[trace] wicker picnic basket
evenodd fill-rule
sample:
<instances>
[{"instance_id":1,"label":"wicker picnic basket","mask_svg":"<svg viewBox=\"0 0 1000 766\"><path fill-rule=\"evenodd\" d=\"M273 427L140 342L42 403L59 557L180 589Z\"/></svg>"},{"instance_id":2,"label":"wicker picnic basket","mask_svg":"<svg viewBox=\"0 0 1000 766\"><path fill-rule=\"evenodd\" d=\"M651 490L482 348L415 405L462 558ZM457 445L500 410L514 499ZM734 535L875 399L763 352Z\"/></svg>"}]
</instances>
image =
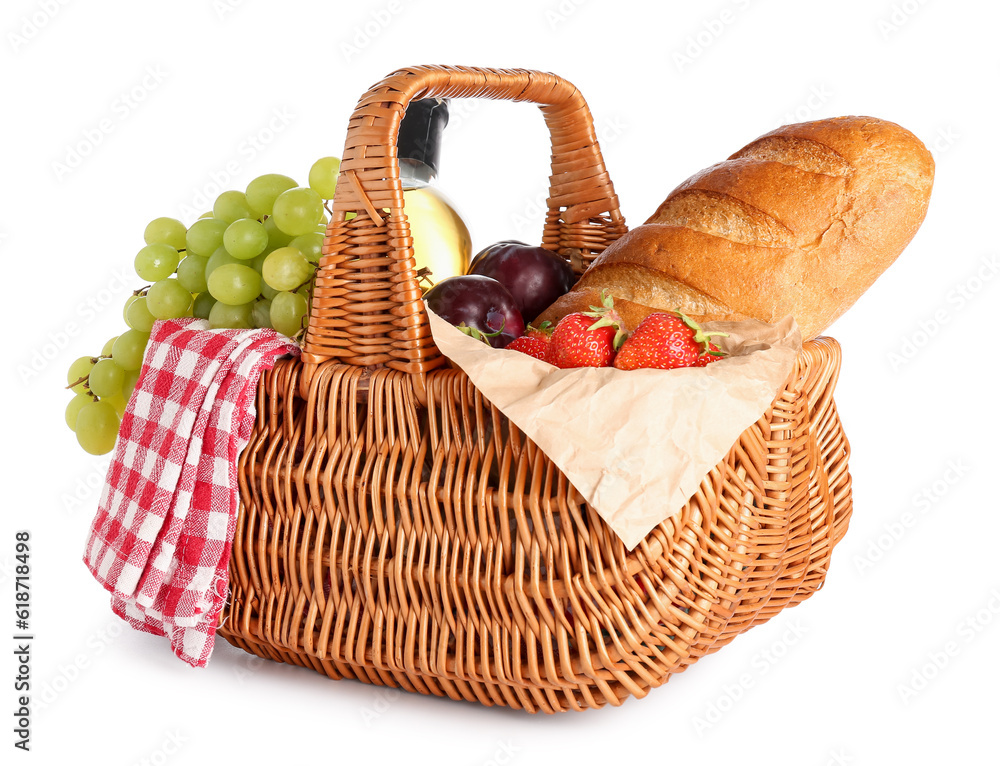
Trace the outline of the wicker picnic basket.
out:
<instances>
[{"instance_id":1,"label":"wicker picnic basket","mask_svg":"<svg viewBox=\"0 0 1000 766\"><path fill-rule=\"evenodd\" d=\"M261 657L308 667L335 679L348 678L429 694L549 713L614 705L646 693L748 629L808 597L823 584L833 547L845 534L852 506L847 447L832 396L840 363L839 345L826 337L807 342L783 389L759 421L744 432L678 515L665 520L630 552L539 448L514 427L433 345L418 286L395 155L395 138L408 102L430 96L504 99L539 104L552 138L552 173L542 244L572 260L578 273L626 229L583 96L564 78L532 71L433 66L398 70L365 93L351 119L301 360L281 360L259 383L256 428L239 462L241 505L230 565L230 597L218 630L229 642Z\"/></svg>"}]
</instances>

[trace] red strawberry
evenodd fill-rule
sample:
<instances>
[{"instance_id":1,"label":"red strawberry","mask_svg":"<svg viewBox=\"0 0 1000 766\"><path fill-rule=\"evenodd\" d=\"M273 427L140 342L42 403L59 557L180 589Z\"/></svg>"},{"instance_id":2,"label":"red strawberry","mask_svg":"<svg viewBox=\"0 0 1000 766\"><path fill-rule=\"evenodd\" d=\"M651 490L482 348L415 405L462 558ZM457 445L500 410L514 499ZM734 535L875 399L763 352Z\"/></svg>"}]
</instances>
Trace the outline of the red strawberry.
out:
<instances>
[{"instance_id":1,"label":"red strawberry","mask_svg":"<svg viewBox=\"0 0 1000 766\"><path fill-rule=\"evenodd\" d=\"M548 341L541 338L525 335L517 338L510 342L505 348L509 350L519 351L527 355L544 361L548 347Z\"/></svg>"},{"instance_id":2,"label":"red strawberry","mask_svg":"<svg viewBox=\"0 0 1000 766\"><path fill-rule=\"evenodd\" d=\"M552 333L551 323L547 321L542 323L538 328L529 324L525 333L508 344L505 348L515 350L541 360L545 359Z\"/></svg>"},{"instance_id":3,"label":"red strawberry","mask_svg":"<svg viewBox=\"0 0 1000 766\"><path fill-rule=\"evenodd\" d=\"M695 366L702 354L711 355L709 339L713 335L724 335L724 333L706 333L692 320L680 313L654 313L646 316L624 343L615 359L614 367L625 370L644 368L669 369Z\"/></svg>"},{"instance_id":4,"label":"red strawberry","mask_svg":"<svg viewBox=\"0 0 1000 766\"><path fill-rule=\"evenodd\" d=\"M610 366L625 334L620 325L620 318L614 310L610 295L602 293L602 307L592 307L592 312L578 312L566 315L557 324L550 340L545 360L560 368L601 367Z\"/></svg>"},{"instance_id":5,"label":"red strawberry","mask_svg":"<svg viewBox=\"0 0 1000 766\"><path fill-rule=\"evenodd\" d=\"M546 359L545 358L548 347L548 341L542 338L523 335L510 342L505 348L511 350L519 351L527 355L542 360Z\"/></svg>"},{"instance_id":6,"label":"red strawberry","mask_svg":"<svg viewBox=\"0 0 1000 766\"><path fill-rule=\"evenodd\" d=\"M700 355L692 366L697 367L704 367L711 363L721 359L726 355L715 344L710 342L708 345L710 349Z\"/></svg>"}]
</instances>

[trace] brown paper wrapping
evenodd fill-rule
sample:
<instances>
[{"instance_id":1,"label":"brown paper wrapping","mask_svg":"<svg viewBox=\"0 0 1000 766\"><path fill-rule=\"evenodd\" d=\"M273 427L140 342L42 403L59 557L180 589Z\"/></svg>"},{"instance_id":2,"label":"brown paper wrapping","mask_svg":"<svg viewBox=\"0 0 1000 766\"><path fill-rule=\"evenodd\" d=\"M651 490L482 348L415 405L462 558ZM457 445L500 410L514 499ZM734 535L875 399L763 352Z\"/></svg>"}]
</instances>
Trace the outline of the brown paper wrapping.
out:
<instances>
[{"instance_id":1,"label":"brown paper wrapping","mask_svg":"<svg viewBox=\"0 0 1000 766\"><path fill-rule=\"evenodd\" d=\"M726 331L730 337L713 339L731 355L704 368L623 371L612 368L584 368L563 370L519 352L493 348L468 336L428 310L432 335L440 351L467 374L475 386L546 454L631 551L655 526L682 509L706 475L729 451L744 430L759 419L777 395L791 371L802 345L800 332L791 316L774 325L756 321L706 323L705 329Z\"/></svg>"}]
</instances>

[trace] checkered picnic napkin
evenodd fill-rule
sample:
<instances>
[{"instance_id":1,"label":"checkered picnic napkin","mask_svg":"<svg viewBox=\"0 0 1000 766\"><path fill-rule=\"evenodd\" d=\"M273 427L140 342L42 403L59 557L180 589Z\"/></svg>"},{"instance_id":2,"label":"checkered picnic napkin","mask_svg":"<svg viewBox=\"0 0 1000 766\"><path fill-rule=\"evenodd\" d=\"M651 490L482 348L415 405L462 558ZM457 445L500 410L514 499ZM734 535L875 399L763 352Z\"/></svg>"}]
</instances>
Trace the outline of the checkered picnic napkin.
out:
<instances>
[{"instance_id":1,"label":"checkered picnic napkin","mask_svg":"<svg viewBox=\"0 0 1000 766\"><path fill-rule=\"evenodd\" d=\"M229 557L238 508L237 458L249 439L255 419L255 393L260 374L283 355L300 353L296 344L273 330L210 330L205 320L180 319L155 323L137 385L123 418L115 450L83 560L97 580L112 593L112 610L136 629L168 637L175 654L193 666L203 667L212 653L218 617L227 596Z\"/></svg>"}]
</instances>

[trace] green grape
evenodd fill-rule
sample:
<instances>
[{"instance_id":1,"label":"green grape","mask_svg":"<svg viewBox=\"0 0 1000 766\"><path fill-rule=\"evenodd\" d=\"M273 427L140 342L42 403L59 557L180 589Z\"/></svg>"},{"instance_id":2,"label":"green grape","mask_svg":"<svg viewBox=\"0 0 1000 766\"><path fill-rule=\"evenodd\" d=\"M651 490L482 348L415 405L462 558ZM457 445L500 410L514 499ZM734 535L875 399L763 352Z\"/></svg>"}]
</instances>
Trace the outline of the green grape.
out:
<instances>
[{"instance_id":1,"label":"green grape","mask_svg":"<svg viewBox=\"0 0 1000 766\"><path fill-rule=\"evenodd\" d=\"M253 179L246 188L246 198L257 217L271 215L275 199L283 192L288 189L296 187L297 183L290 177L278 174L266 174Z\"/></svg>"},{"instance_id":2,"label":"green grape","mask_svg":"<svg viewBox=\"0 0 1000 766\"><path fill-rule=\"evenodd\" d=\"M113 359L100 359L92 370L89 377L89 385L92 392L97 396L103 398L121 394L124 372Z\"/></svg>"},{"instance_id":3,"label":"green grape","mask_svg":"<svg viewBox=\"0 0 1000 766\"><path fill-rule=\"evenodd\" d=\"M126 322L129 327L140 332L148 334L151 330L155 319L148 309L147 300L146 296L138 296L136 300L131 302L126 310Z\"/></svg>"},{"instance_id":4,"label":"green grape","mask_svg":"<svg viewBox=\"0 0 1000 766\"><path fill-rule=\"evenodd\" d=\"M77 394L85 393L90 390L87 381L76 383L89 375L95 364L95 358L88 356L77 358L71 365L67 372L67 384L73 386L69 389Z\"/></svg>"},{"instance_id":5,"label":"green grape","mask_svg":"<svg viewBox=\"0 0 1000 766\"><path fill-rule=\"evenodd\" d=\"M114 447L119 428L119 417L112 404L104 401L93 401L83 406L78 413L75 424L75 429L78 441L85 451L93 455L102 455L111 451Z\"/></svg>"},{"instance_id":6,"label":"green grape","mask_svg":"<svg viewBox=\"0 0 1000 766\"><path fill-rule=\"evenodd\" d=\"M274 329L283 334L292 337L302 329L304 325L303 321L308 312L308 303L305 297L297 293L289 292L279 292L271 302L270 313L271 324Z\"/></svg>"},{"instance_id":7,"label":"green grape","mask_svg":"<svg viewBox=\"0 0 1000 766\"><path fill-rule=\"evenodd\" d=\"M232 306L219 301L212 306L209 317L210 328L252 329L252 320L253 302Z\"/></svg>"},{"instance_id":8,"label":"green grape","mask_svg":"<svg viewBox=\"0 0 1000 766\"><path fill-rule=\"evenodd\" d=\"M206 269L209 258L197 255L189 255L180 262L177 271L177 281L186 289L193 294L202 293L207 289Z\"/></svg>"},{"instance_id":9,"label":"green grape","mask_svg":"<svg viewBox=\"0 0 1000 766\"><path fill-rule=\"evenodd\" d=\"M268 234L263 224L253 218L245 218L232 222L224 234L223 243L226 250L234 257L241 260L250 260L262 253L266 249L268 242Z\"/></svg>"},{"instance_id":10,"label":"green grape","mask_svg":"<svg viewBox=\"0 0 1000 766\"><path fill-rule=\"evenodd\" d=\"M222 192L217 198L213 206L213 213L215 218L223 220L230 224L242 218L255 218L256 214L251 207L244 193L239 191L231 190Z\"/></svg>"},{"instance_id":11,"label":"green grape","mask_svg":"<svg viewBox=\"0 0 1000 766\"><path fill-rule=\"evenodd\" d=\"M166 244L179 251L185 248L187 229L181 221L168 217L160 217L150 222L144 232L144 241L148 244Z\"/></svg>"},{"instance_id":12,"label":"green grape","mask_svg":"<svg viewBox=\"0 0 1000 766\"><path fill-rule=\"evenodd\" d=\"M268 256L263 265L262 274L265 282L273 288L280 291L287 291L294 290L305 283L311 278L315 268L298 250L290 247L284 247L274 251Z\"/></svg>"},{"instance_id":13,"label":"green grape","mask_svg":"<svg viewBox=\"0 0 1000 766\"><path fill-rule=\"evenodd\" d=\"M192 295L175 279L164 279L154 283L149 289L146 296L146 307L152 316L162 320L186 316L192 304Z\"/></svg>"},{"instance_id":14,"label":"green grape","mask_svg":"<svg viewBox=\"0 0 1000 766\"><path fill-rule=\"evenodd\" d=\"M120 391L112 396L102 397L101 400L113 406L119 419L123 418L128 402Z\"/></svg>"},{"instance_id":15,"label":"green grape","mask_svg":"<svg viewBox=\"0 0 1000 766\"><path fill-rule=\"evenodd\" d=\"M113 346L112 353L112 358L117 365L126 371L139 370L142 364L144 352L149 338L148 334L131 329L118 337Z\"/></svg>"},{"instance_id":16,"label":"green grape","mask_svg":"<svg viewBox=\"0 0 1000 766\"><path fill-rule=\"evenodd\" d=\"M269 216L264 222L265 229L268 233L269 240L267 249L272 251L281 247L287 246L293 237L280 230L277 226L273 217Z\"/></svg>"},{"instance_id":17,"label":"green grape","mask_svg":"<svg viewBox=\"0 0 1000 766\"><path fill-rule=\"evenodd\" d=\"M206 288L207 290L207 281L211 276L215 269L222 265L231 264L245 265L240 260L235 258L223 247L219 247L206 262L205 270Z\"/></svg>"},{"instance_id":18,"label":"green grape","mask_svg":"<svg viewBox=\"0 0 1000 766\"><path fill-rule=\"evenodd\" d=\"M178 265L180 258L177 250L169 245L163 244L153 244L146 246L139 251L135 258L134 264L136 273L142 279L151 283L168 277L173 274Z\"/></svg>"},{"instance_id":19,"label":"green grape","mask_svg":"<svg viewBox=\"0 0 1000 766\"><path fill-rule=\"evenodd\" d=\"M310 232L294 238L288 246L299 250L306 259L313 263L318 263L322 255L322 248L325 236L323 233L315 232Z\"/></svg>"},{"instance_id":20,"label":"green grape","mask_svg":"<svg viewBox=\"0 0 1000 766\"><path fill-rule=\"evenodd\" d=\"M276 290L266 283L264 280L262 283L261 293L262 297L268 300L273 300L274 298L280 291Z\"/></svg>"},{"instance_id":21,"label":"green grape","mask_svg":"<svg viewBox=\"0 0 1000 766\"><path fill-rule=\"evenodd\" d=\"M259 273L262 272L264 262L271 251L266 250L249 262L249 265Z\"/></svg>"},{"instance_id":22,"label":"green grape","mask_svg":"<svg viewBox=\"0 0 1000 766\"><path fill-rule=\"evenodd\" d=\"M313 230L324 215L323 202L318 193L309 187L296 187L283 192L275 199L272 216L276 225L280 230L293 237L304 234Z\"/></svg>"},{"instance_id":23,"label":"green grape","mask_svg":"<svg viewBox=\"0 0 1000 766\"><path fill-rule=\"evenodd\" d=\"M203 217L198 220L188 229L186 239L186 246L188 254L201 255L207 257L211 256L222 244L224 233L228 226L228 222L214 217Z\"/></svg>"},{"instance_id":24,"label":"green grape","mask_svg":"<svg viewBox=\"0 0 1000 766\"><path fill-rule=\"evenodd\" d=\"M310 169L308 179L309 187L316 191L322 199L333 199L340 167L340 159L336 157L325 157L316 161Z\"/></svg>"},{"instance_id":25,"label":"green grape","mask_svg":"<svg viewBox=\"0 0 1000 766\"><path fill-rule=\"evenodd\" d=\"M261 283L261 278L258 273L248 266L240 264L224 264L215 269L208 280L208 289L211 295L219 301L232 306L240 305L254 300L260 295Z\"/></svg>"},{"instance_id":26,"label":"green grape","mask_svg":"<svg viewBox=\"0 0 1000 766\"><path fill-rule=\"evenodd\" d=\"M134 370L126 370L123 372L122 395L126 402L130 399L138 380L140 372L139 368Z\"/></svg>"},{"instance_id":27,"label":"green grape","mask_svg":"<svg viewBox=\"0 0 1000 766\"><path fill-rule=\"evenodd\" d=\"M75 431L76 425L76 419L82 407L94 401L90 395L83 393L75 395L68 404L65 411L65 416L66 422L71 431Z\"/></svg>"},{"instance_id":28,"label":"green grape","mask_svg":"<svg viewBox=\"0 0 1000 766\"><path fill-rule=\"evenodd\" d=\"M271 301L267 299L261 299L254 302L252 313L252 321L254 326L260 328L271 328L270 311Z\"/></svg>"},{"instance_id":29,"label":"green grape","mask_svg":"<svg viewBox=\"0 0 1000 766\"><path fill-rule=\"evenodd\" d=\"M133 293L132 295L128 296L123 306L123 313L122 311L123 320L127 323L127 318L128 310L131 305L139 296Z\"/></svg>"},{"instance_id":30,"label":"green grape","mask_svg":"<svg viewBox=\"0 0 1000 766\"><path fill-rule=\"evenodd\" d=\"M217 301L206 289L204 292L199 293L194 300L193 309L193 316L202 319L209 319L211 309Z\"/></svg>"},{"instance_id":31,"label":"green grape","mask_svg":"<svg viewBox=\"0 0 1000 766\"><path fill-rule=\"evenodd\" d=\"M111 351L114 342L118 336L114 336L107 341L103 347L101 354L106 357L111 355Z\"/></svg>"}]
</instances>

